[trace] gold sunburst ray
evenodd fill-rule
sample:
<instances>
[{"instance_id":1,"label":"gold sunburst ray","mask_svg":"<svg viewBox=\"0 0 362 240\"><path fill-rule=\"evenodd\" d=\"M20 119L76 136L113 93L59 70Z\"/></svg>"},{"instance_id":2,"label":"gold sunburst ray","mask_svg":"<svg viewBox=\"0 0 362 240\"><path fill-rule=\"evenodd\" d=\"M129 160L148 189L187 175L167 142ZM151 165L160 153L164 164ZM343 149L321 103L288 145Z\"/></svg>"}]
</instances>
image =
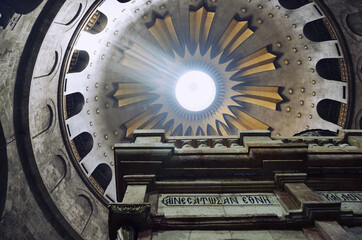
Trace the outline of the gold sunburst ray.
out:
<instances>
[{"instance_id":1,"label":"gold sunburst ray","mask_svg":"<svg viewBox=\"0 0 362 240\"><path fill-rule=\"evenodd\" d=\"M242 43L254 33L248 26L248 22L233 18L217 41L209 41L215 20L215 12L209 11L203 6L196 10L190 10L189 40L185 42L179 39L185 31L178 32L173 23L172 17L168 14L163 17L157 17L152 26L147 28L165 54L155 56L145 47L135 43L125 50L121 64L131 69L142 76L147 75L146 79L138 82L142 84L159 86L152 89L141 87L137 90L133 88L129 91L130 95L126 96L127 88L140 86L120 83L114 97L118 99L119 106L149 100L149 106L147 110L128 120L124 124L127 129L126 134L127 138L137 128L152 128L156 126L161 126L166 129L167 134L178 135L190 134L194 135L213 134L228 135L233 128L242 129L268 129L269 126L243 111L242 102L257 105L275 110L278 103L284 99L278 94L279 87L261 86L251 86L243 81L243 77L275 69L274 63L276 56L268 51L266 47L261 49L242 58L237 59L234 53ZM218 95L211 106L207 110L197 113L191 113L179 106L173 93L178 77L185 71L199 68L211 73L218 88ZM210 42L216 43L211 46ZM153 99L155 95L159 96Z\"/></svg>"}]
</instances>

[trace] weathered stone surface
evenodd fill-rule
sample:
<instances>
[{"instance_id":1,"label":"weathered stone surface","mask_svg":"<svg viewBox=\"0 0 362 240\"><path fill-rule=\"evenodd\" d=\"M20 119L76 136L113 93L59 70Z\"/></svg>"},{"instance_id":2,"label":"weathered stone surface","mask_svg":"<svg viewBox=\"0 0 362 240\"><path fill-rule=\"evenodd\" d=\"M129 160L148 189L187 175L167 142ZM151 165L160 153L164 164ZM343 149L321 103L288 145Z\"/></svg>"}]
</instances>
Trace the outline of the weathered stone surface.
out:
<instances>
[{"instance_id":1,"label":"weathered stone surface","mask_svg":"<svg viewBox=\"0 0 362 240\"><path fill-rule=\"evenodd\" d=\"M308 240L301 231L287 231L289 230L281 231L274 230L246 231L212 231L207 230L203 231L174 231L154 232L152 238L152 239L159 240L173 239L182 240L200 240L209 239L228 240L232 239L255 240L291 240L289 239L298 240Z\"/></svg>"},{"instance_id":2,"label":"weathered stone surface","mask_svg":"<svg viewBox=\"0 0 362 240\"><path fill-rule=\"evenodd\" d=\"M313 202L318 203L322 201L322 199L317 195L303 183L286 183L285 186L286 190L300 206L304 203L308 202L309 203Z\"/></svg>"},{"instance_id":3,"label":"weathered stone surface","mask_svg":"<svg viewBox=\"0 0 362 240\"><path fill-rule=\"evenodd\" d=\"M353 211L353 213L357 214L361 214L362 212L362 193L360 192L340 192L332 191L330 192L325 191L321 192L317 192L320 197L326 201L331 202L341 202L341 209L344 211Z\"/></svg>"},{"instance_id":4,"label":"weathered stone surface","mask_svg":"<svg viewBox=\"0 0 362 240\"><path fill-rule=\"evenodd\" d=\"M343 239L347 240L351 240L347 233L337 222L317 221L316 222L316 226L321 236L326 240L339 240Z\"/></svg>"}]
</instances>

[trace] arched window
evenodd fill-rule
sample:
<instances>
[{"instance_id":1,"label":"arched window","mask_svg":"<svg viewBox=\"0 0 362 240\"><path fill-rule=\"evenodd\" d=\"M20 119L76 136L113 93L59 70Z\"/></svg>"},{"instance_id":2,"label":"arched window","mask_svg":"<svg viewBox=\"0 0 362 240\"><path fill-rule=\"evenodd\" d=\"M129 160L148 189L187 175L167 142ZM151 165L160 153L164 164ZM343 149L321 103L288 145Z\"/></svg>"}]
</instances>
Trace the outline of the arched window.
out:
<instances>
[{"instance_id":1,"label":"arched window","mask_svg":"<svg viewBox=\"0 0 362 240\"><path fill-rule=\"evenodd\" d=\"M96 182L101 189L100 190L99 188L100 192L104 193L104 192L108 186L112 178L112 171L110 167L106 164L102 163L103 164L98 165L91 175L92 180L96 181Z\"/></svg>"},{"instance_id":2,"label":"arched window","mask_svg":"<svg viewBox=\"0 0 362 240\"><path fill-rule=\"evenodd\" d=\"M309 40L317 42L332 40L332 38L329 32L323 19L319 19L308 23L305 25L303 30L304 34Z\"/></svg>"},{"instance_id":3,"label":"arched window","mask_svg":"<svg viewBox=\"0 0 362 240\"><path fill-rule=\"evenodd\" d=\"M318 62L316 66L317 73L322 77L329 80L333 80L340 81L342 80L341 75L339 60L335 58L331 58L327 59L322 59L319 61Z\"/></svg>"},{"instance_id":4,"label":"arched window","mask_svg":"<svg viewBox=\"0 0 362 240\"><path fill-rule=\"evenodd\" d=\"M71 73L75 73L83 71L88 65L89 61L89 56L88 52L81 50L74 50L71 60L71 63L70 63L68 72Z\"/></svg>"},{"instance_id":5,"label":"arched window","mask_svg":"<svg viewBox=\"0 0 362 240\"><path fill-rule=\"evenodd\" d=\"M68 95L66 95L66 119L70 118L75 115L79 113L82 109L84 105L84 98L82 94L78 92L77 93L73 93Z\"/></svg>"},{"instance_id":6,"label":"arched window","mask_svg":"<svg viewBox=\"0 0 362 240\"><path fill-rule=\"evenodd\" d=\"M288 9L296 9L311 2L310 0L279 0L280 5L285 8Z\"/></svg>"},{"instance_id":7,"label":"arched window","mask_svg":"<svg viewBox=\"0 0 362 240\"><path fill-rule=\"evenodd\" d=\"M80 134L73 139L73 142L79 156L76 156L76 157L79 162L81 160L92 150L93 146L93 139L91 135L88 132L84 132Z\"/></svg>"},{"instance_id":8,"label":"arched window","mask_svg":"<svg viewBox=\"0 0 362 240\"><path fill-rule=\"evenodd\" d=\"M335 124L339 124L338 123L340 112L341 106L341 102L329 99L324 99L319 102L317 106L317 111L320 117L325 120L331 122Z\"/></svg>"},{"instance_id":9,"label":"arched window","mask_svg":"<svg viewBox=\"0 0 362 240\"><path fill-rule=\"evenodd\" d=\"M106 27L108 20L105 14L97 10L89 20L84 30L92 34L97 34L104 30L105 26Z\"/></svg>"}]
</instances>

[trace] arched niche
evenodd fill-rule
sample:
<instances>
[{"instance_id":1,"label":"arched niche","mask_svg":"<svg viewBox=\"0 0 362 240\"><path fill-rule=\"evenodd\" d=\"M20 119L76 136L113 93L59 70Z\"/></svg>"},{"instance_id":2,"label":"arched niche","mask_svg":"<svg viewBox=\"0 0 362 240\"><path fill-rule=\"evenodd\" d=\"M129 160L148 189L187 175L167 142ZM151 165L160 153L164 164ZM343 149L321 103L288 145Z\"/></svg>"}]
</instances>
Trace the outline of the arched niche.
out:
<instances>
[{"instance_id":1,"label":"arched niche","mask_svg":"<svg viewBox=\"0 0 362 240\"><path fill-rule=\"evenodd\" d=\"M93 206L92 202L89 197L84 194L79 194L76 199L74 206L72 206L75 211L75 217L77 218L76 221L80 224L77 226L79 231L83 234L92 216L93 212Z\"/></svg>"},{"instance_id":2,"label":"arched niche","mask_svg":"<svg viewBox=\"0 0 362 240\"><path fill-rule=\"evenodd\" d=\"M73 144L76 149L76 157L79 162L81 160L92 150L94 142L91 134L87 132L83 132L74 138L72 141Z\"/></svg>"},{"instance_id":3,"label":"arched niche","mask_svg":"<svg viewBox=\"0 0 362 240\"><path fill-rule=\"evenodd\" d=\"M341 110L342 104L341 102L329 99L323 99L318 103L317 108L318 115L323 119L330 122L338 125L339 123L340 114Z\"/></svg>"},{"instance_id":4,"label":"arched niche","mask_svg":"<svg viewBox=\"0 0 362 240\"><path fill-rule=\"evenodd\" d=\"M49 164L44 167L46 172L47 172L45 184L46 185L48 190L52 193L59 185L65 178L67 173L67 166L64 158L60 155L55 155L50 159Z\"/></svg>"},{"instance_id":5,"label":"arched niche","mask_svg":"<svg viewBox=\"0 0 362 240\"><path fill-rule=\"evenodd\" d=\"M96 186L99 191L103 194L106 189L108 186L112 178L112 171L110 167L106 164L102 163L103 164L98 165L94 171L92 173L90 179L91 177L91 182L95 183Z\"/></svg>"},{"instance_id":6,"label":"arched niche","mask_svg":"<svg viewBox=\"0 0 362 240\"><path fill-rule=\"evenodd\" d=\"M42 107L38 109L37 110L35 115L34 113L34 124L32 128L32 129L34 133L33 138L35 138L39 136L45 132L50 128L53 123L54 115L54 111L52 107L48 104L47 104Z\"/></svg>"},{"instance_id":7,"label":"arched niche","mask_svg":"<svg viewBox=\"0 0 362 240\"><path fill-rule=\"evenodd\" d=\"M323 19L319 19L314 21L306 23L303 29L304 35L310 40L316 42L320 42L325 41L332 40L332 38L329 31Z\"/></svg>"},{"instance_id":8,"label":"arched niche","mask_svg":"<svg viewBox=\"0 0 362 240\"><path fill-rule=\"evenodd\" d=\"M311 2L310 0L279 0L279 4L283 7L287 9L296 9L301 7Z\"/></svg>"},{"instance_id":9,"label":"arched niche","mask_svg":"<svg viewBox=\"0 0 362 240\"><path fill-rule=\"evenodd\" d=\"M66 106L65 105L66 113L66 119L70 118L74 116L80 112L83 108L84 104L84 97L81 93L77 92L65 96L66 100L65 102Z\"/></svg>"},{"instance_id":10,"label":"arched niche","mask_svg":"<svg viewBox=\"0 0 362 240\"><path fill-rule=\"evenodd\" d=\"M107 16L101 12L97 10L92 16L89 20L85 28L84 29L85 31L90 33L93 34L97 34L104 30L107 24L108 20Z\"/></svg>"},{"instance_id":11,"label":"arched niche","mask_svg":"<svg viewBox=\"0 0 362 240\"><path fill-rule=\"evenodd\" d=\"M89 53L83 50L74 50L69 67L68 73L74 73L81 72L88 66L89 62Z\"/></svg>"},{"instance_id":12,"label":"arched niche","mask_svg":"<svg viewBox=\"0 0 362 240\"><path fill-rule=\"evenodd\" d=\"M362 36L362 11L358 11L360 12L355 12L347 15L346 20L347 25L350 30L355 34L361 36Z\"/></svg>"},{"instance_id":13,"label":"arched niche","mask_svg":"<svg viewBox=\"0 0 362 240\"><path fill-rule=\"evenodd\" d=\"M318 62L316 66L316 70L319 75L325 79L338 81L342 81L341 72L340 68L339 59L335 58L330 58L326 59L322 59L319 61Z\"/></svg>"}]
</instances>

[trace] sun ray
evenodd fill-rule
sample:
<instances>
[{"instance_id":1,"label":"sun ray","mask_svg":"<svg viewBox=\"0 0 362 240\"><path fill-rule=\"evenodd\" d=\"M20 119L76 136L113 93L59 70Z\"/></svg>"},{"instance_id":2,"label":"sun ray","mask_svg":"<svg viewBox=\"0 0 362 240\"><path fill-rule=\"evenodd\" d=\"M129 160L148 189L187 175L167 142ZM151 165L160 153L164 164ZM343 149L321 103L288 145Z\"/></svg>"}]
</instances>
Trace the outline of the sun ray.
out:
<instances>
[{"instance_id":1,"label":"sun ray","mask_svg":"<svg viewBox=\"0 0 362 240\"><path fill-rule=\"evenodd\" d=\"M155 127L157 125L159 125L163 123L165 118L165 114L161 114L163 113L159 114L150 119L150 120L141 126L142 129L151 129Z\"/></svg>"},{"instance_id":2,"label":"sun ray","mask_svg":"<svg viewBox=\"0 0 362 240\"><path fill-rule=\"evenodd\" d=\"M114 96L115 97L118 99L124 96L148 92L152 90L151 88L145 85L140 83L130 82L123 82L125 83L120 83L118 84L118 88Z\"/></svg>"},{"instance_id":3,"label":"sun ray","mask_svg":"<svg viewBox=\"0 0 362 240\"><path fill-rule=\"evenodd\" d=\"M171 56L173 56L173 50L174 46L172 41L172 37L168 29L164 20L165 19L156 18L154 25L150 28L148 29L160 45L164 51L166 53Z\"/></svg>"},{"instance_id":4,"label":"sun ray","mask_svg":"<svg viewBox=\"0 0 362 240\"><path fill-rule=\"evenodd\" d=\"M114 95L118 102L119 107L125 107L131 104L148 101L148 109L125 123L127 138L136 128L152 128L158 125L165 129L167 134L176 136L191 135L219 134L225 136L233 132L235 128L240 129L268 129L269 126L244 112L242 102L253 104L276 110L278 105L283 99L279 94L279 87L245 85L241 78L245 76L275 69L274 62L277 56L269 52L267 48L263 48L241 59L232 59L233 54L242 43L254 33L249 29L248 22L232 19L220 37L212 47L207 45L213 41L208 41L215 19L215 12L207 10L204 6L196 10L190 10L189 33L180 32L176 29L171 15L167 14L163 17L156 17L152 26L147 29L156 40L166 55L154 53L145 46L131 42L129 47L124 49L124 56L121 60L121 65L128 67L135 72L132 76L138 74L134 83L119 83L118 88ZM174 95L174 87L178 78L187 68L202 68L212 72L218 87L218 94L212 105L207 109L199 113L189 113L179 105ZM182 45L181 37L188 40Z\"/></svg>"},{"instance_id":5,"label":"sun ray","mask_svg":"<svg viewBox=\"0 0 362 240\"><path fill-rule=\"evenodd\" d=\"M136 103L137 103L154 99L158 97L157 95L153 94L144 94L140 95L134 95L128 96L124 98L118 100L118 106L121 107L122 107Z\"/></svg>"},{"instance_id":6,"label":"sun ray","mask_svg":"<svg viewBox=\"0 0 362 240\"><path fill-rule=\"evenodd\" d=\"M161 108L157 105L154 105L151 107L146 111L138 115L130 120L124 124L127 129L126 134L126 138L130 137L134 130L138 129L140 127L149 120L153 117L159 112L159 108Z\"/></svg>"}]
</instances>

